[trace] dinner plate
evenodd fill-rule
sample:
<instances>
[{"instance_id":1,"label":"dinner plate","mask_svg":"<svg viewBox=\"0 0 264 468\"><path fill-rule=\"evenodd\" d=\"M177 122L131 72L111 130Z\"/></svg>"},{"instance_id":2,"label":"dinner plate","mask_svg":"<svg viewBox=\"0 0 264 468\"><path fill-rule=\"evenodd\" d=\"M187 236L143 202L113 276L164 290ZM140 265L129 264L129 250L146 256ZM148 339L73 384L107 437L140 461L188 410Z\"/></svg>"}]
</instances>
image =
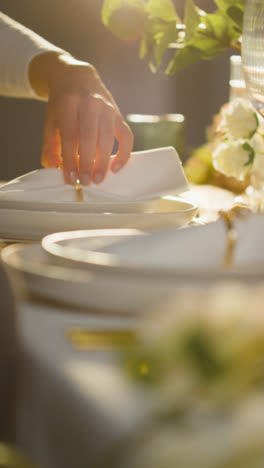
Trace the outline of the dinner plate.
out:
<instances>
[{"instance_id":1,"label":"dinner plate","mask_svg":"<svg viewBox=\"0 0 264 468\"><path fill-rule=\"evenodd\" d=\"M139 272L134 270L124 271L117 268L103 268L99 270L72 268L54 264L48 255L43 250L39 244L31 245L16 244L6 247L1 254L4 265L18 294L22 296L29 293L41 300L45 299L51 303L72 308L89 314L100 313L106 313L110 315L148 315L156 311L159 306L177 295L188 297L194 290L204 290L230 280L241 280L245 286L262 282L264 277L264 272L256 270L247 271L243 270L231 271L216 269L202 269L199 273L191 269L187 270L177 269L167 273L153 269ZM138 233L139 238L146 236ZM106 248L106 240L103 247Z\"/></svg>"},{"instance_id":2,"label":"dinner plate","mask_svg":"<svg viewBox=\"0 0 264 468\"><path fill-rule=\"evenodd\" d=\"M105 200L88 202L72 201L49 202L29 200L23 200L1 199L0 197L0 210L12 210L37 211L46 212L62 212L67 213L71 212L76 213L132 213L152 213L157 207L160 199L155 199L136 201L113 200L109 201Z\"/></svg>"},{"instance_id":3,"label":"dinner plate","mask_svg":"<svg viewBox=\"0 0 264 468\"><path fill-rule=\"evenodd\" d=\"M10 209L0 209L0 237L5 238L32 240L40 240L46 235L54 232L87 229L122 228L136 228L149 230L171 226L179 227L184 226L191 222L197 211L197 205L191 202L183 200L180 197L169 196L160 198L156 207L156 211L152 213L90 213L68 212L42 211Z\"/></svg>"},{"instance_id":4,"label":"dinner plate","mask_svg":"<svg viewBox=\"0 0 264 468\"><path fill-rule=\"evenodd\" d=\"M86 336L92 332L107 333L111 331L126 330L136 330L139 326L139 322L138 317L134 315L124 314L113 315L105 313L98 313L91 311L84 314L82 310L78 312L76 308L64 307L59 304L53 304L34 300L36 301L21 302L19 305L19 314L23 314L23 325L24 333L27 332L30 343L34 339L36 346L42 344L47 347L47 333L51 334L56 337L56 341L55 348L58 344L58 338L65 347L65 344L69 344L75 348L85 348L90 336ZM32 336L32 329L33 331L34 338Z\"/></svg>"},{"instance_id":5,"label":"dinner plate","mask_svg":"<svg viewBox=\"0 0 264 468\"><path fill-rule=\"evenodd\" d=\"M137 231L125 230L98 230L66 232L52 234L42 239L42 245L54 264L81 269L92 272L107 272L111 274L136 275L143 278L163 278L187 281L214 281L220 279L226 280L231 278L246 281L264 281L264 254L262 249L264 228L264 216L253 215L246 220L237 220L234 228L237 233L237 242L233 254L233 262L227 266L226 261L228 251L228 245L226 227L222 220L202 226L195 226L180 230L175 228L138 235Z\"/></svg>"},{"instance_id":6,"label":"dinner plate","mask_svg":"<svg viewBox=\"0 0 264 468\"><path fill-rule=\"evenodd\" d=\"M68 268L52 264L40 245L27 245L17 244L6 247L1 254L3 262L18 295L23 296L28 292L41 299L45 299L53 303L82 310L87 313L106 312L111 315L122 314L136 314L149 313L156 309L158 305L168 299L177 289L177 277L170 280L161 276L155 279L136 275L124 275L117 272L110 275L108 271L102 272L94 272Z\"/></svg>"}]
</instances>

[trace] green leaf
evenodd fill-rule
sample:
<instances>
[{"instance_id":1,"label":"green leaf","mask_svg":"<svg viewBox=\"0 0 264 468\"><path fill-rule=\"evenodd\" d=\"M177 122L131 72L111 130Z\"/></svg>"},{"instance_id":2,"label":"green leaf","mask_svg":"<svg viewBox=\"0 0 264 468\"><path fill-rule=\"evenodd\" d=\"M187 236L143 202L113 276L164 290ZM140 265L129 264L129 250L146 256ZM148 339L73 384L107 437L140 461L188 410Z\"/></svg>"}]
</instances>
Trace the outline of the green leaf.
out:
<instances>
[{"instance_id":1,"label":"green leaf","mask_svg":"<svg viewBox=\"0 0 264 468\"><path fill-rule=\"evenodd\" d=\"M185 41L188 42L192 37L194 33L200 22L200 17L196 7L193 1L194 0L186 0L185 8L184 21L186 27L185 32Z\"/></svg>"},{"instance_id":2,"label":"green leaf","mask_svg":"<svg viewBox=\"0 0 264 468\"><path fill-rule=\"evenodd\" d=\"M239 28L240 33L242 33L243 18L243 14L245 9L245 0L215 0L216 5L218 6L219 10L226 14L233 22L235 26Z\"/></svg>"},{"instance_id":3,"label":"green leaf","mask_svg":"<svg viewBox=\"0 0 264 468\"><path fill-rule=\"evenodd\" d=\"M252 146L247 142L245 142L242 146L243 149L248 152L249 156L248 157L248 161L243 165L247 166L252 165L255 157L255 152Z\"/></svg>"},{"instance_id":4,"label":"green leaf","mask_svg":"<svg viewBox=\"0 0 264 468\"><path fill-rule=\"evenodd\" d=\"M155 60L157 67L161 64L163 55L168 48L169 44L176 41L179 33L177 29L176 30L176 25L175 22L163 25L163 31L162 31L155 36L156 45L155 52Z\"/></svg>"},{"instance_id":5,"label":"green leaf","mask_svg":"<svg viewBox=\"0 0 264 468\"><path fill-rule=\"evenodd\" d=\"M145 58L148 63L152 71L156 71L152 66L152 59L155 46L155 38L154 40L155 35L153 32L153 27L152 22L148 20L149 24L148 23L148 27L145 28L140 45L140 48L139 55L141 59Z\"/></svg>"},{"instance_id":6,"label":"green leaf","mask_svg":"<svg viewBox=\"0 0 264 468\"><path fill-rule=\"evenodd\" d=\"M146 10L147 12L150 16L158 18L166 22L175 21L175 23L180 20L177 14L173 3L172 0L148 0L147 4L146 5Z\"/></svg>"},{"instance_id":7,"label":"green leaf","mask_svg":"<svg viewBox=\"0 0 264 468\"><path fill-rule=\"evenodd\" d=\"M145 5L144 0L105 0L101 12L101 16L103 24L115 35L121 39L129 40L134 39L142 35L144 28L144 24L146 17Z\"/></svg>"},{"instance_id":8,"label":"green leaf","mask_svg":"<svg viewBox=\"0 0 264 468\"><path fill-rule=\"evenodd\" d=\"M158 38L160 34L162 35L166 27L166 23L162 22L158 19L154 18L150 18L148 17L145 23L144 32L141 43L140 48L140 58L146 58L147 61L151 61L155 46L156 46Z\"/></svg>"},{"instance_id":9,"label":"green leaf","mask_svg":"<svg viewBox=\"0 0 264 468\"><path fill-rule=\"evenodd\" d=\"M183 345L183 353L188 356L193 365L203 378L207 380L211 380L215 379L221 375L227 370L224 362L217 356L215 348L213 342L211 342L208 336L203 329L195 329L190 332L189 336L186 336Z\"/></svg>"},{"instance_id":10,"label":"green leaf","mask_svg":"<svg viewBox=\"0 0 264 468\"><path fill-rule=\"evenodd\" d=\"M222 45L222 47L229 47L232 40L233 41L237 41L240 36L240 32L235 29L233 23L232 19L227 16L226 14L221 11L217 11L216 13L212 14L208 14L202 18L202 23L205 27L203 33L211 37L215 37Z\"/></svg>"},{"instance_id":11,"label":"green leaf","mask_svg":"<svg viewBox=\"0 0 264 468\"><path fill-rule=\"evenodd\" d=\"M224 49L224 48L219 41L219 40L214 37L212 37L202 34L198 32L194 35L192 40L189 45L191 46L192 45L199 49L201 53L201 58L207 59L212 58L216 56L221 53Z\"/></svg>"},{"instance_id":12,"label":"green leaf","mask_svg":"<svg viewBox=\"0 0 264 468\"><path fill-rule=\"evenodd\" d=\"M153 39L150 37L149 36L147 32L145 31L142 38L140 45L140 49L139 54L140 59L146 58L149 61L153 52L155 43Z\"/></svg>"},{"instance_id":13,"label":"green leaf","mask_svg":"<svg viewBox=\"0 0 264 468\"><path fill-rule=\"evenodd\" d=\"M245 7L245 0L215 0L215 4L217 5L220 10L227 11L229 8L234 7L238 8L243 11L244 11Z\"/></svg>"},{"instance_id":14,"label":"green leaf","mask_svg":"<svg viewBox=\"0 0 264 468\"><path fill-rule=\"evenodd\" d=\"M226 12L226 13L234 22L239 28L242 34L243 20L243 12L241 9L234 6L235 7L230 7Z\"/></svg>"},{"instance_id":15,"label":"green leaf","mask_svg":"<svg viewBox=\"0 0 264 468\"><path fill-rule=\"evenodd\" d=\"M170 62L165 73L171 75L182 70L187 67L197 62L202 58L202 54L201 50L191 46L187 46L177 51L174 57Z\"/></svg>"}]
</instances>

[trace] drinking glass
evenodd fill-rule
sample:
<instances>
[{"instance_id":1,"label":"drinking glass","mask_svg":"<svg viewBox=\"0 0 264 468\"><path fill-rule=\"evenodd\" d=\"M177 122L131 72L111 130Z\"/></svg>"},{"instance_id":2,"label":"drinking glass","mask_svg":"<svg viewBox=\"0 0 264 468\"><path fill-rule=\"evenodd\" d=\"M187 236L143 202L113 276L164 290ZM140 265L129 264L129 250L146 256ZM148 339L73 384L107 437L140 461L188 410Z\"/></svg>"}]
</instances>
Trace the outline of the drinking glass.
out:
<instances>
[{"instance_id":1,"label":"drinking glass","mask_svg":"<svg viewBox=\"0 0 264 468\"><path fill-rule=\"evenodd\" d=\"M248 96L256 110L264 117L264 0L246 0L243 26L242 45L242 63L245 83Z\"/></svg>"},{"instance_id":2,"label":"drinking glass","mask_svg":"<svg viewBox=\"0 0 264 468\"><path fill-rule=\"evenodd\" d=\"M242 62L243 72L247 95L252 104L260 116L264 117L264 0L246 0L243 25L242 44ZM252 207L258 211L263 211L264 205L264 180L255 172L251 177L251 184L246 191L249 198L249 202Z\"/></svg>"}]
</instances>

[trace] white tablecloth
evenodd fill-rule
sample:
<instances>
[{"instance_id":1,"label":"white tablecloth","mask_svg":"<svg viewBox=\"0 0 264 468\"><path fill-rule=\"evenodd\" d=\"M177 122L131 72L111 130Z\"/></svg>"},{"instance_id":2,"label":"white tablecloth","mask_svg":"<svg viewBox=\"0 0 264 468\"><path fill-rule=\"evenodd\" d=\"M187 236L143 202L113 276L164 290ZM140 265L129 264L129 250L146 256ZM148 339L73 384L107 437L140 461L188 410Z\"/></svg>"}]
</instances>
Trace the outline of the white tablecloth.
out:
<instances>
[{"instance_id":1,"label":"white tablecloth","mask_svg":"<svg viewBox=\"0 0 264 468\"><path fill-rule=\"evenodd\" d=\"M44 468L94 468L99 466L108 450L145 420L148 407L143 395L138 393L124 378L116 361L117 358L113 352L99 351L81 351L74 349L65 337L65 331L72 326L87 326L87 316L63 311L51 307L34 304L20 304L19 309L19 330L24 358L24 364L21 387L17 423L17 441L19 446L33 460ZM94 326L89 318L89 327Z\"/></svg>"}]
</instances>

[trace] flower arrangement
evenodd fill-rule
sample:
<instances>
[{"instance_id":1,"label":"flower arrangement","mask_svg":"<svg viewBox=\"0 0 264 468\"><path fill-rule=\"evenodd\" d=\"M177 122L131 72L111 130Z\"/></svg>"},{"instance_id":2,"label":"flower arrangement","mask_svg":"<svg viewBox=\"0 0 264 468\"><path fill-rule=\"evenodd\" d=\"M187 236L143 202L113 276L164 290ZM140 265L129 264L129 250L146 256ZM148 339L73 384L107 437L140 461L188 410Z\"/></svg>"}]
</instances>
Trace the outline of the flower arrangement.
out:
<instances>
[{"instance_id":1,"label":"flower arrangement","mask_svg":"<svg viewBox=\"0 0 264 468\"><path fill-rule=\"evenodd\" d=\"M263 124L250 102L246 99L241 98L237 98L224 107L220 113L219 119L220 121L216 129L216 135L215 148L212 153L213 159L213 164L216 169L228 176L232 176L240 180L245 180L246 177L252 174L257 174L260 179L264 182L264 143Z\"/></svg>"},{"instance_id":2,"label":"flower arrangement","mask_svg":"<svg viewBox=\"0 0 264 468\"><path fill-rule=\"evenodd\" d=\"M258 115L249 101L244 98L237 98L223 106L215 117L212 125L207 131L207 143L197 150L186 164L185 168L187 176L189 180L195 182L195 165L192 160L205 153L209 155L207 159L207 166L212 169L211 175L214 169L215 170L227 177L242 182L242 188L249 183L253 185L256 189L260 189L264 183L264 134L263 121L262 117ZM207 177L204 182L209 182Z\"/></svg>"},{"instance_id":3,"label":"flower arrangement","mask_svg":"<svg viewBox=\"0 0 264 468\"><path fill-rule=\"evenodd\" d=\"M216 10L212 13L208 13L196 6L193 0L185 0L184 18L180 18L172 0L104 0L102 11L102 20L105 26L115 35L123 40L140 40L140 57L147 60L152 71L156 71L161 64L168 49L174 49L174 55L166 67L166 73L171 75L191 65L200 60L209 60L219 55L227 49L232 49L239 53L241 49L242 24L245 5L245 0L215 0Z\"/></svg>"},{"instance_id":4,"label":"flower arrangement","mask_svg":"<svg viewBox=\"0 0 264 468\"><path fill-rule=\"evenodd\" d=\"M152 410L150 419L141 432L137 432L136 439L130 443L130 450L122 461L121 468L176 468L244 468L264 466L264 399L263 395L264 379L263 355L264 351L263 291L259 289L252 291L233 284L218 287L208 292L194 292L185 296L180 294L157 314L142 332L141 339L123 355L123 362L125 371L136 385L142 388L150 401Z\"/></svg>"}]
</instances>

